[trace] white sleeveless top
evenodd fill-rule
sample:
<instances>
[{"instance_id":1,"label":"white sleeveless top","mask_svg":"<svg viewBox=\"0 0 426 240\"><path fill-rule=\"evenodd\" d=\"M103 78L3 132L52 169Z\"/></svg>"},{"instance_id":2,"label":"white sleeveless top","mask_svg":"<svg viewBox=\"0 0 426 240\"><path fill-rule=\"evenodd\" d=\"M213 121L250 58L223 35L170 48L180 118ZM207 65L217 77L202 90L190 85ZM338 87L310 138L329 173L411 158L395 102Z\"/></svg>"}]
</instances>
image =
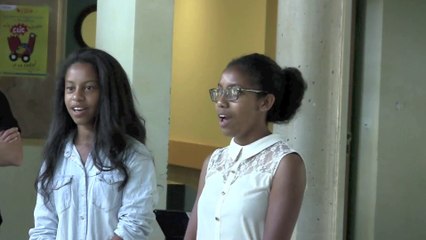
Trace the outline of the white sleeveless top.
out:
<instances>
[{"instance_id":1,"label":"white sleeveless top","mask_svg":"<svg viewBox=\"0 0 426 240\"><path fill-rule=\"evenodd\" d=\"M229 146L214 151L209 161L206 174L204 188L198 202L197 229L197 239L202 240L207 240L211 239L218 240L254 240L261 239L263 235L265 220L268 204L268 200L272 182L275 173L282 158L286 155L295 151L289 148L282 138L276 134L271 134L252 143L245 146L241 146L235 143L233 138Z\"/></svg>"}]
</instances>

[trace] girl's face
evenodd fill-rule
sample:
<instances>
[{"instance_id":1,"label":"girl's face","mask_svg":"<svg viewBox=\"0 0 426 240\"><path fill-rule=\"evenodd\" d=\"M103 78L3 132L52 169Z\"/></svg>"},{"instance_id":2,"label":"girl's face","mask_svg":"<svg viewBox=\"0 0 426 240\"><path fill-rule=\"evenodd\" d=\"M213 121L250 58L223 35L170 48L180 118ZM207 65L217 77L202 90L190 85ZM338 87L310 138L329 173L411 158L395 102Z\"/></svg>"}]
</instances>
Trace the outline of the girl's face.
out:
<instances>
[{"instance_id":1,"label":"girl's face","mask_svg":"<svg viewBox=\"0 0 426 240\"><path fill-rule=\"evenodd\" d=\"M73 120L78 127L79 128L84 127L89 129L93 129L94 120L97 112L100 92L99 85L99 79L92 65L87 63L73 63L68 69L65 76L65 80L64 99L67 110Z\"/></svg>"},{"instance_id":2,"label":"girl's face","mask_svg":"<svg viewBox=\"0 0 426 240\"><path fill-rule=\"evenodd\" d=\"M222 94L215 105L220 126L223 133L227 136L234 137L234 139L238 144L245 145L250 143L270 133L269 132L266 122L266 114L270 107L265 105L266 97L259 97L256 93L243 91L245 92L240 92L238 99L234 101L229 101ZM260 88L255 86L248 80L246 75L241 74L235 67L224 71L218 86L219 89L227 89L231 87L238 87L248 89L255 89L259 90Z\"/></svg>"}]
</instances>

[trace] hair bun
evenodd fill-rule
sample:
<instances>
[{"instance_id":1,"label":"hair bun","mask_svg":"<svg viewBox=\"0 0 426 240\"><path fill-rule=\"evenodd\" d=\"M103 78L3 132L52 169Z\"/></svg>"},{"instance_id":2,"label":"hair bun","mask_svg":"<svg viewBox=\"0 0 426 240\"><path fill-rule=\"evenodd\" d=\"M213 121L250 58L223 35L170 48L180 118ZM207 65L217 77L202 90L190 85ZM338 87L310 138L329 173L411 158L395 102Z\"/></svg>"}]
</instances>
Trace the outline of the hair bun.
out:
<instances>
[{"instance_id":1,"label":"hair bun","mask_svg":"<svg viewBox=\"0 0 426 240\"><path fill-rule=\"evenodd\" d=\"M307 88L306 82L305 82L299 69L292 67L287 67L282 70L282 81L284 81L284 84L282 84L280 91L282 99L277 107L277 114L276 119L271 119L271 121L278 122L287 122L292 119L295 114L300 106L304 95L304 93Z\"/></svg>"}]
</instances>

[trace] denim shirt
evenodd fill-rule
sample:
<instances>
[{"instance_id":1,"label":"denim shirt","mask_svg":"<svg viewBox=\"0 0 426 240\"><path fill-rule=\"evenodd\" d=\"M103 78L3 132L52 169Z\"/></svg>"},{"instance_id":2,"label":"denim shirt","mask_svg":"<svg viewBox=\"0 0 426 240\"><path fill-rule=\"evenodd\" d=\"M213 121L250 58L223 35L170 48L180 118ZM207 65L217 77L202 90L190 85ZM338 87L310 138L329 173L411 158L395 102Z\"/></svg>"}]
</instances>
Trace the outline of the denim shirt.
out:
<instances>
[{"instance_id":1,"label":"denim shirt","mask_svg":"<svg viewBox=\"0 0 426 240\"><path fill-rule=\"evenodd\" d=\"M70 139L66 145L63 158L59 160L53 178L51 201L45 205L43 196L38 194L34 212L35 226L29 232L30 240L42 239L79 240L95 240L99 239L106 240L111 239L115 234L126 240L136 239L140 240L147 239L152 229L151 224L154 219L153 209L157 199L156 178L152 156L144 145L129 137L129 145L127 158L125 164L129 173L128 183L120 191L119 187L124 178L117 170L107 171L101 171L94 166L93 158L90 154L83 166L76 148Z\"/></svg>"}]
</instances>

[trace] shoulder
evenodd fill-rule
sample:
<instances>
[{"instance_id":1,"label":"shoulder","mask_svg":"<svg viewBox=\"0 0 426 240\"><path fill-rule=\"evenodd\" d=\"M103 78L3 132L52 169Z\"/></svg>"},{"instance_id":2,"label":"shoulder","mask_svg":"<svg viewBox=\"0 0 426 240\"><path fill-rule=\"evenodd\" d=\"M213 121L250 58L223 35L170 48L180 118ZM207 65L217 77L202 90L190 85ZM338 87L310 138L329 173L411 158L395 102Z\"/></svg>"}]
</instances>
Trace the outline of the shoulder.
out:
<instances>
[{"instance_id":1,"label":"shoulder","mask_svg":"<svg viewBox=\"0 0 426 240\"><path fill-rule=\"evenodd\" d=\"M142 143L136 139L128 135L126 135L127 151L140 153L143 154L151 154L146 145Z\"/></svg>"},{"instance_id":2,"label":"shoulder","mask_svg":"<svg viewBox=\"0 0 426 240\"><path fill-rule=\"evenodd\" d=\"M281 181L298 182L303 184L301 185L304 185L306 180L305 181L306 175L306 170L304 162L301 156L296 152L292 152L282 157L275 174L275 178L281 179Z\"/></svg>"},{"instance_id":3,"label":"shoulder","mask_svg":"<svg viewBox=\"0 0 426 240\"><path fill-rule=\"evenodd\" d=\"M153 157L151 152L150 151L146 146L146 145L140 142L134 138L130 136L126 136L127 146L126 153L126 157L129 162L130 163L136 161L153 161Z\"/></svg>"},{"instance_id":4,"label":"shoulder","mask_svg":"<svg viewBox=\"0 0 426 240\"><path fill-rule=\"evenodd\" d=\"M223 154L228 151L229 147L230 146L225 146L227 147L218 148L214 150L210 156L211 157L218 156Z\"/></svg>"},{"instance_id":5,"label":"shoulder","mask_svg":"<svg viewBox=\"0 0 426 240\"><path fill-rule=\"evenodd\" d=\"M228 150L229 150L229 146L225 146L227 147L219 148L215 149L210 155L206 157L204 165L208 168L209 168L216 163L224 160L223 155L227 154Z\"/></svg>"},{"instance_id":6,"label":"shoulder","mask_svg":"<svg viewBox=\"0 0 426 240\"><path fill-rule=\"evenodd\" d=\"M269 143L267 147L264 147L261 151L260 149L259 155L270 155L272 156L274 161L279 161L283 159L286 155L294 153L298 155L297 151L290 146L282 139L275 139L273 142Z\"/></svg>"},{"instance_id":7,"label":"shoulder","mask_svg":"<svg viewBox=\"0 0 426 240\"><path fill-rule=\"evenodd\" d=\"M277 157L276 154L283 154L285 155L296 151L290 147L287 143L290 139L285 140L281 135L277 134L271 134L257 141L259 143L258 144L254 146L258 147L259 151L264 154L267 153L275 153L275 157Z\"/></svg>"},{"instance_id":8,"label":"shoulder","mask_svg":"<svg viewBox=\"0 0 426 240\"><path fill-rule=\"evenodd\" d=\"M272 146L272 150L275 151L279 154L279 158L280 162L290 162L282 165L291 164L303 165L304 168L304 163L302 158L300 154L286 142L282 139Z\"/></svg>"},{"instance_id":9,"label":"shoulder","mask_svg":"<svg viewBox=\"0 0 426 240\"><path fill-rule=\"evenodd\" d=\"M290 160L291 164L297 163L301 164L304 168L303 160L299 153L297 151L287 144L287 142L282 139L281 139L265 149L259 154L262 156L271 156L267 158L265 158L265 162L268 159L273 174L275 175L276 174L279 168L284 168L281 166L286 166ZM286 168L288 167L283 167Z\"/></svg>"},{"instance_id":10,"label":"shoulder","mask_svg":"<svg viewBox=\"0 0 426 240\"><path fill-rule=\"evenodd\" d=\"M288 144L282 139L283 140L278 141L273 145L272 146L279 149L285 153L289 153L296 152L296 150L295 150Z\"/></svg>"},{"instance_id":11,"label":"shoulder","mask_svg":"<svg viewBox=\"0 0 426 240\"><path fill-rule=\"evenodd\" d=\"M284 156L283 157L281 161L285 165L296 167L304 167L304 161L303 159L298 152L294 151L292 151L290 152Z\"/></svg>"}]
</instances>

